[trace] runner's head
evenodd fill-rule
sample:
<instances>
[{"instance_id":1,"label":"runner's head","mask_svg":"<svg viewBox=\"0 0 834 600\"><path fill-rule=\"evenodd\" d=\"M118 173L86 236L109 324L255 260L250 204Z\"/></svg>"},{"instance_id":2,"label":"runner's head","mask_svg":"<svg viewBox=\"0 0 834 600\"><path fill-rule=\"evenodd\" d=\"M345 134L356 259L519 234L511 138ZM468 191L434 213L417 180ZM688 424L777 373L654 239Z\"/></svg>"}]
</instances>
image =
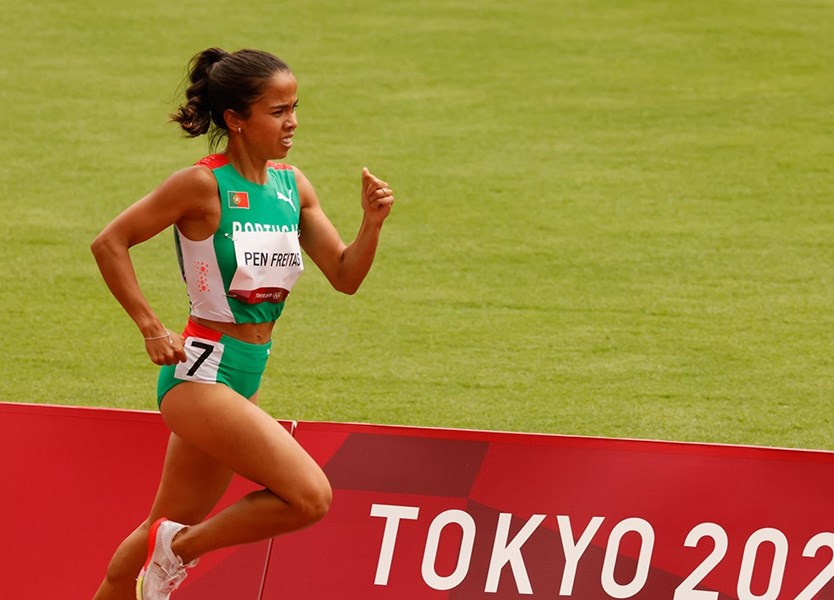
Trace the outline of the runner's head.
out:
<instances>
[{"instance_id":1,"label":"runner's head","mask_svg":"<svg viewBox=\"0 0 834 600\"><path fill-rule=\"evenodd\" d=\"M190 62L188 79L190 84L186 91L186 100L171 117L191 138L208 133L213 147L222 138L229 134L228 118L230 113L244 119L249 116L251 105L262 96L269 82L278 74L292 75L289 66L277 57L265 51L245 49L230 53L218 48L209 48L195 55Z\"/></svg>"}]
</instances>

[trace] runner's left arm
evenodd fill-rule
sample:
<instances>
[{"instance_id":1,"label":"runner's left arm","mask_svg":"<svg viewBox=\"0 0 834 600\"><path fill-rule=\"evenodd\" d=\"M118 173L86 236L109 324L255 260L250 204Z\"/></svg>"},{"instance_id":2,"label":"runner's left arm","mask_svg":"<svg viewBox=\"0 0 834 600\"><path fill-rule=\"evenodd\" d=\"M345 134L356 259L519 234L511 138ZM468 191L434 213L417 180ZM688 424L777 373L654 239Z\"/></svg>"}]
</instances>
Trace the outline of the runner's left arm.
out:
<instances>
[{"instance_id":1,"label":"runner's left arm","mask_svg":"<svg viewBox=\"0 0 834 600\"><path fill-rule=\"evenodd\" d=\"M300 241L302 247L335 289L347 294L355 294L368 273L373 263L383 223L390 213L394 202L394 196L387 183L373 175L365 168L362 173L362 186L361 201L363 216L356 238L349 245L345 244L323 210L312 185L299 169L294 169L301 202Z\"/></svg>"}]
</instances>

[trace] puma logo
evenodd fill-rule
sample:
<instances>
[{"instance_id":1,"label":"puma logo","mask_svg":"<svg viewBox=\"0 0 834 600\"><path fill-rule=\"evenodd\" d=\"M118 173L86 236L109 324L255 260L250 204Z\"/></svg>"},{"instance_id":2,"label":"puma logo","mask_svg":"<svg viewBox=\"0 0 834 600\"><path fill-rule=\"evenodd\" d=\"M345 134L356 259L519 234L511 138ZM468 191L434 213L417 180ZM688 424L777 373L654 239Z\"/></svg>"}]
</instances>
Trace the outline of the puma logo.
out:
<instances>
[{"instance_id":1,"label":"puma logo","mask_svg":"<svg viewBox=\"0 0 834 600\"><path fill-rule=\"evenodd\" d=\"M289 196L285 195L279 191L276 192L278 199L283 201L289 204L295 212L297 210L292 200L292 194L293 190L291 188L289 191Z\"/></svg>"}]
</instances>

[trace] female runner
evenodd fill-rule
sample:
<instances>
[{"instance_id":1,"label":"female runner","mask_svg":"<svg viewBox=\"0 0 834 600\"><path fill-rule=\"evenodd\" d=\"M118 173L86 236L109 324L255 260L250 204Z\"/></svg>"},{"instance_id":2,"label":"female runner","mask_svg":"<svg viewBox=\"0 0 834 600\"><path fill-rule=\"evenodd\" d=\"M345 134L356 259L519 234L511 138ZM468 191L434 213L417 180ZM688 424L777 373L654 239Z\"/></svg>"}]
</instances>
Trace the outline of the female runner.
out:
<instances>
[{"instance_id":1,"label":"female runner","mask_svg":"<svg viewBox=\"0 0 834 600\"><path fill-rule=\"evenodd\" d=\"M355 240L346 246L322 209L311 183L299 169L272 161L287 157L296 130L297 82L288 66L270 53L256 50L225 51L212 47L192 58L185 104L172 117L190 137L208 134L214 143L225 139L225 149L177 172L110 222L91 245L106 286L139 328L151 361L161 366L157 393L161 414L171 432L159 488L148 517L117 549L94 600L166 600L201 555L216 549L261 540L308 526L325 516L331 501L331 489L323 471L276 420L257 406L257 391L270 349L272 329L290 290L303 269L302 248L336 290L353 295L371 268L383 224L395 200L388 184L363 169L361 191L362 222ZM128 250L172 226L190 301L190 315L182 335L166 328L142 295ZM264 487L210 518L205 519L227 489L234 472Z\"/></svg>"}]
</instances>

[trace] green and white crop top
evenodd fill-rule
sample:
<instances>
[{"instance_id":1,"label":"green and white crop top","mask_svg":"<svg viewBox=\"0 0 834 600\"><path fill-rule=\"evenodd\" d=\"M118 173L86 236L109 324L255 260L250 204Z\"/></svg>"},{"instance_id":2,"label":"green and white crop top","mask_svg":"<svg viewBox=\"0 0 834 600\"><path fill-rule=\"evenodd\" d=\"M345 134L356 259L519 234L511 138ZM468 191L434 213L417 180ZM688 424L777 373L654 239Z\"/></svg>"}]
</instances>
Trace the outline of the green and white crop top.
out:
<instances>
[{"instance_id":1,"label":"green and white crop top","mask_svg":"<svg viewBox=\"0 0 834 600\"><path fill-rule=\"evenodd\" d=\"M281 315L286 297L304 268L298 239L300 206L294 172L290 166L271 162L267 164L268 182L262 185L251 182L238 173L225 155L215 153L195 163L209 167L217 180L221 211L218 229L212 236L200 241L189 240L175 227L174 233L181 273L186 284L191 306L190 315L220 322L255 323L274 321Z\"/></svg>"}]
</instances>

